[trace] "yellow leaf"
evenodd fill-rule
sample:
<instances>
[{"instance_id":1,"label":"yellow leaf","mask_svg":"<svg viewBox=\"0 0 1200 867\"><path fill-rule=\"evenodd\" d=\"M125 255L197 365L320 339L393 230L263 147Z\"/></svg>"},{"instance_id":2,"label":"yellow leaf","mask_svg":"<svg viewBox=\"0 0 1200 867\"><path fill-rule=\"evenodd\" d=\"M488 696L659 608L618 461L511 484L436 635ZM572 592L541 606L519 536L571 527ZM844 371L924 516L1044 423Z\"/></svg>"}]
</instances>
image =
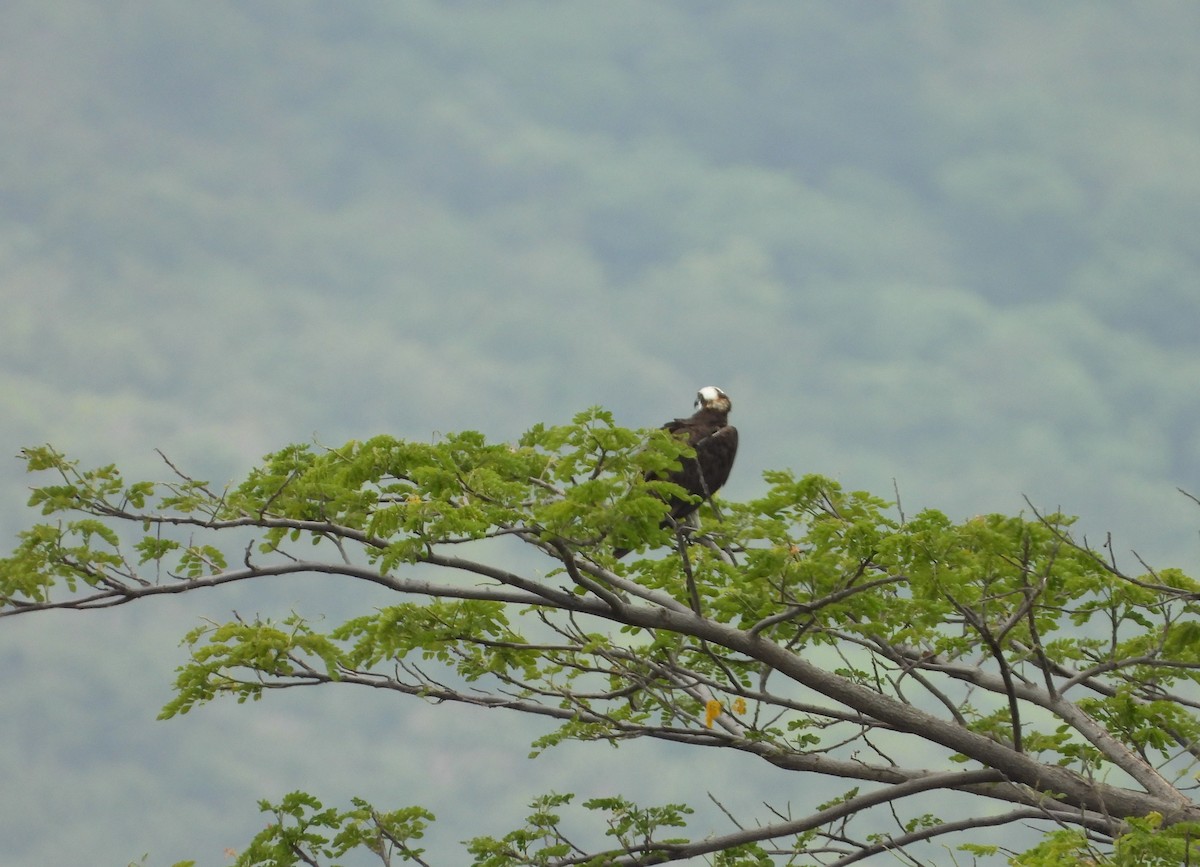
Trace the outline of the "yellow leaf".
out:
<instances>
[{"instance_id":1,"label":"yellow leaf","mask_svg":"<svg viewBox=\"0 0 1200 867\"><path fill-rule=\"evenodd\" d=\"M714 699L710 699L706 702L705 711L705 724L706 728L711 728L715 719L722 712L722 703Z\"/></svg>"}]
</instances>

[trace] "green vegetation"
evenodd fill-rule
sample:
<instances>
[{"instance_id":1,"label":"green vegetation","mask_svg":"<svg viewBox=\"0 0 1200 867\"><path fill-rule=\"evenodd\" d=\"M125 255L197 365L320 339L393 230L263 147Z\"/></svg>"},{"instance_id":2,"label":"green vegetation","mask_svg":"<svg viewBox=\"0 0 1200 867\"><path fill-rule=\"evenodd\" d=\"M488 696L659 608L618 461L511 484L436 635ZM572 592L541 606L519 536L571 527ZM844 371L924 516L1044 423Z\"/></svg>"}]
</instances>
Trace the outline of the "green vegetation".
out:
<instances>
[{"instance_id":1,"label":"green vegetation","mask_svg":"<svg viewBox=\"0 0 1200 867\"><path fill-rule=\"evenodd\" d=\"M0 562L0 617L58 609L88 610L304 572L374 583L395 600L331 626L295 613L206 623L185 636L189 654L161 716L169 719L217 699L260 700L273 690L358 687L450 708L467 704L554 722L553 730L533 740L533 757L575 741L598 749L644 738L683 744L697 754L720 749L794 777L789 799L746 817L727 811L728 828L690 827L691 804L644 805L619 793L575 803L573 792L535 798L525 825L502 836L476 836L466 847L477 865L636 865L709 857L713 864L851 863L885 852L917 859L930 840L980 864L1006 858L1016 865L1180 864L1199 856L1200 810L1193 801L1200 723L1192 693L1200 671L1197 583L1173 568L1126 575L1110 557L1073 540L1070 519L1059 514L983 515L958 524L932 509L908 516L872 495L846 491L828 478L769 471L763 497L704 512L704 529L662 530L663 496L681 489L644 475L673 465L684 448L660 431L630 431L597 408L560 427L535 426L511 446L468 431L424 444L383 436L330 449L293 445L273 453L238 486L218 490L174 467L168 482L127 481L112 465L86 471L50 446L25 451L29 470L51 475L29 501L49 519L24 532L13 557ZM423 839L434 817L421 803L379 808L356 796L346 810L325 806L314 794L292 791L260 805L273 818L237 857L239 867L338 863L350 851L372 852L381 863L423 863ZM1037 828L1044 836L1024 849L978 842L971 834L996 825ZM538 554L541 567L509 568L502 552L516 543ZM622 545L642 550L627 563L611 556ZM931 794L956 794L931 811Z\"/></svg>"}]
</instances>

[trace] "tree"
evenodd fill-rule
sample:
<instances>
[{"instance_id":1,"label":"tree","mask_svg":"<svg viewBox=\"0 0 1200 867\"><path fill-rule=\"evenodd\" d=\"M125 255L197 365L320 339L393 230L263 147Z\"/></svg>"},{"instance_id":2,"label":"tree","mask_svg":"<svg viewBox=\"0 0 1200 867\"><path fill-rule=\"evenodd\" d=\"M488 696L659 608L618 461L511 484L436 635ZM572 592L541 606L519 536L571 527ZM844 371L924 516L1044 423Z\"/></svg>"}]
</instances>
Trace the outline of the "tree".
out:
<instances>
[{"instance_id":1,"label":"tree","mask_svg":"<svg viewBox=\"0 0 1200 867\"><path fill-rule=\"evenodd\" d=\"M469 431L427 445L384 436L327 449L295 444L268 456L240 485L219 490L167 463L169 482L127 482L112 465L86 471L49 446L24 451L29 470L52 475L29 501L49 519L22 533L14 554L0 563L0 617L61 608L88 610L292 572L348 576L393 590L398 601L323 632L297 615L202 625L185 637L191 655L161 716L169 718L221 696L259 700L267 690L346 683L447 703L484 705L557 721L557 729L533 744L538 752L568 740L610 743L645 737L736 753L802 778L824 797L798 814L783 804L698 836L685 836L688 805L645 806L619 796L580 804L606 832L586 846L563 828L571 794L537 798L525 827L467 844L477 865L636 865L701 858L717 865L851 864L884 852L903 861L912 847L936 839L969 860L1009 857L1014 864L1181 864L1200 857L1200 809L1192 797L1199 747L1197 584L1176 569L1126 574L1107 547L1097 550L1071 536L1071 519L1058 514L986 515L958 523L933 510L906 517L899 506L820 477L768 471L764 496L745 503L724 502L703 528L660 529L665 500L683 490L656 478L687 450L664 433L625 430L595 408L558 427L535 426L515 445L491 443ZM354 849L375 853L382 863L425 863L419 841L432 816L419 805L384 812L363 801L328 809L309 793L294 792L260 806L274 818L237 859L239 865L330 864ZM971 831L993 825L1033 826L1043 834L1020 853L972 842ZM503 565L502 548L517 542L538 553L553 568L541 579ZM413 576L412 563L439 567L439 580ZM617 562L613 547L635 547L641 555ZM937 793L955 795L940 812L928 808Z\"/></svg>"}]
</instances>

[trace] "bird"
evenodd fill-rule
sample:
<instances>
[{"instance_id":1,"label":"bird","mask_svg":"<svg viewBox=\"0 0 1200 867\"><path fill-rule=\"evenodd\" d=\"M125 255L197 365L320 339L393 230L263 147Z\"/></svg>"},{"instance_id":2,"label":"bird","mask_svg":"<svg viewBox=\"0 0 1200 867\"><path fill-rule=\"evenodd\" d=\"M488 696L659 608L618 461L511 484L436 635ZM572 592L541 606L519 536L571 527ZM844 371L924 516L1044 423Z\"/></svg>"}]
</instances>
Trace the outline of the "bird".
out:
<instances>
[{"instance_id":1,"label":"bird","mask_svg":"<svg viewBox=\"0 0 1200 867\"><path fill-rule=\"evenodd\" d=\"M679 470L668 473L667 480L685 489L693 498L671 497L668 501L668 516L660 523L660 527L667 528L675 526L695 512L703 502L708 501L727 481L735 459L738 445L738 430L727 422L732 402L723 390L714 386L705 386L697 392L693 415L686 418L677 418L664 424L662 428L680 439L685 439L695 453L695 457L682 457ZM619 559L630 551L625 548L616 548L613 553ZM645 477L649 480L660 478L652 472Z\"/></svg>"}]
</instances>

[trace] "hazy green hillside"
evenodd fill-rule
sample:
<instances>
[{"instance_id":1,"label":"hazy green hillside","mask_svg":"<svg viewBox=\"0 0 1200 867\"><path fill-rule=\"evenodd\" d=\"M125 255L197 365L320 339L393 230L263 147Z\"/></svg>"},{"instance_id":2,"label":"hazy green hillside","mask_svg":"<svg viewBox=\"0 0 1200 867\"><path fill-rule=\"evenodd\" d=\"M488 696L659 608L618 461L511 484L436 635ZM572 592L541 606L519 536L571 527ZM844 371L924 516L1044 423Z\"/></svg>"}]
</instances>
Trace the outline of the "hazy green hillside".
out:
<instances>
[{"instance_id":1,"label":"hazy green hillside","mask_svg":"<svg viewBox=\"0 0 1200 867\"><path fill-rule=\"evenodd\" d=\"M1197 512L1174 489L1200 490L1200 247L1200 7L1191 2L1012 4L749 3L88 3L12 0L0 14L0 293L0 453L48 440L89 460L155 472L154 447L220 480L237 476L261 453L293 440L337 441L384 431L420 438L469 427L501 439L599 402L633 426L687 413L696 387L713 381L731 392L744 443L729 495L756 493L763 468L793 466L887 493L896 479L908 508L931 504L956 514L1021 509L1021 496L1080 515L1087 530L1195 572ZM5 695L0 861L16 867L197 855L216 863L258 826L253 801L301 785L334 797L363 791L382 804L426 801L446 818L487 772L497 787L532 735L488 717L488 730L517 751L422 764L446 740L478 737L477 723L449 723L421 708L329 708L276 700L159 725L151 720L167 694L173 638L202 612L163 605L101 618L2 623L0 677ZM315 582L260 596L207 598L209 611L319 609L335 590ZM0 465L0 530L7 539L23 526L23 481L15 461ZM573 777L574 755L533 765L549 782L522 779L518 801ZM685 779L674 797L694 800L705 784ZM386 742L387 779L370 779ZM470 827L435 842L442 852ZM427 775L432 795L408 788Z\"/></svg>"}]
</instances>

